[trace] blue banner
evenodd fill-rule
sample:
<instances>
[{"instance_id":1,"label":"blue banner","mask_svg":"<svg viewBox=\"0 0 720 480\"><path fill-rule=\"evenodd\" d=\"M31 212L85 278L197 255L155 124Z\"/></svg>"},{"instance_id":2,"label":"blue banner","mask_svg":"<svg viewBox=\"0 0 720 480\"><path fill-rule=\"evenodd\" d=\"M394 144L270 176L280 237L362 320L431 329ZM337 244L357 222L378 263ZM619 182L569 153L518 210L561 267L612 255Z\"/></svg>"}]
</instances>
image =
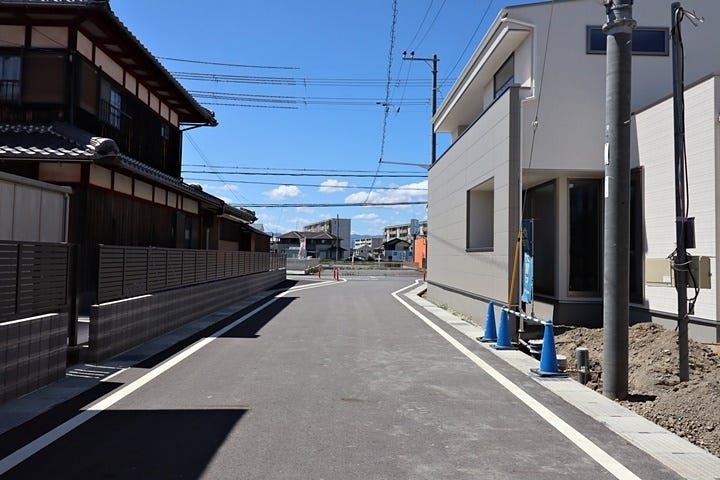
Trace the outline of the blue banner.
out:
<instances>
[{"instance_id":1,"label":"blue banner","mask_svg":"<svg viewBox=\"0 0 720 480\"><path fill-rule=\"evenodd\" d=\"M523 289L521 298L523 302L528 303L532 303L533 297L533 257L527 253L524 253L523 258Z\"/></svg>"}]
</instances>

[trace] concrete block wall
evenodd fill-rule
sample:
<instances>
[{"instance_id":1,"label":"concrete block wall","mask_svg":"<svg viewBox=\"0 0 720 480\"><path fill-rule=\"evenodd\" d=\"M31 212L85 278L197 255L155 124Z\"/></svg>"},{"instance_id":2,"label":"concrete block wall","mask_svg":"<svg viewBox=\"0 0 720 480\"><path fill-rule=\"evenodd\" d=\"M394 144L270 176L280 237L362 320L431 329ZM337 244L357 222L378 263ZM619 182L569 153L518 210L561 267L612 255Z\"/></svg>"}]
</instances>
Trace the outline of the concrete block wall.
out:
<instances>
[{"instance_id":1,"label":"concrete block wall","mask_svg":"<svg viewBox=\"0 0 720 480\"><path fill-rule=\"evenodd\" d=\"M255 274L188 287L91 306L89 340L89 361L100 361L111 357L194 320L280 283L286 279L285 269Z\"/></svg>"},{"instance_id":2,"label":"concrete block wall","mask_svg":"<svg viewBox=\"0 0 720 480\"><path fill-rule=\"evenodd\" d=\"M0 403L4 403L64 378L67 359L67 346L68 316L63 313L54 313L39 316L0 323Z\"/></svg>"}]
</instances>

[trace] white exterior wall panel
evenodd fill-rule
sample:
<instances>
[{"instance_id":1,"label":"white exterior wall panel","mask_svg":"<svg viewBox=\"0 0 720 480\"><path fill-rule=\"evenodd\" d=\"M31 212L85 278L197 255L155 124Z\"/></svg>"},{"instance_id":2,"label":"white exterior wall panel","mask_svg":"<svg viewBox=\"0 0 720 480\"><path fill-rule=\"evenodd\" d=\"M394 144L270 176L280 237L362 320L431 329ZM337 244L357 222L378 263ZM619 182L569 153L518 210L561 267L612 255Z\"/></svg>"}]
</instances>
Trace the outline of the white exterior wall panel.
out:
<instances>
[{"instance_id":1,"label":"white exterior wall panel","mask_svg":"<svg viewBox=\"0 0 720 480\"><path fill-rule=\"evenodd\" d=\"M686 145L688 164L689 198L689 216L695 217L696 248L689 249L689 253L695 256L711 256L711 289L701 289L693 316L710 319L717 319L717 262L716 258L717 230L716 198L717 180L717 114L719 106L717 92L718 82L716 77L687 90L685 97L686 119ZM668 99L636 115L637 142L639 159L645 173L644 198L645 210L646 258L665 258L674 251L676 245L675 218L674 149L673 100ZM677 297L673 286L646 286L645 293L649 309L677 314ZM689 289L688 298L695 294Z\"/></svg>"},{"instance_id":2,"label":"white exterior wall panel","mask_svg":"<svg viewBox=\"0 0 720 480\"><path fill-rule=\"evenodd\" d=\"M493 298L501 299L507 297L508 257L508 220L509 210L508 187L509 139L509 96L505 95L458 140L454 149L447 153L450 158L445 158L430 170L430 184L446 186L441 189L434 189L428 203L428 214L434 224L429 233L428 274L429 280ZM494 184L494 244L491 252L466 252L467 204L467 191L491 179ZM443 293L432 287L428 291L431 297L442 297ZM433 232L442 232L439 237ZM471 316L473 312L463 312Z\"/></svg>"}]
</instances>

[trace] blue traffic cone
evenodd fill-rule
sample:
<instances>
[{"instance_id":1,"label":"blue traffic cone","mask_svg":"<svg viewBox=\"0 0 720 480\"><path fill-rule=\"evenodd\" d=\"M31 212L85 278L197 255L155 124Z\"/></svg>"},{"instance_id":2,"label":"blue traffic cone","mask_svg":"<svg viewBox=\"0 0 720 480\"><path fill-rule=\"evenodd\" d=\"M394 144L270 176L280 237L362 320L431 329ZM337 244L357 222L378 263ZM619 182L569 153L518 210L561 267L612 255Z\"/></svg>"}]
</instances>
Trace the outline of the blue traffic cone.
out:
<instances>
[{"instance_id":1,"label":"blue traffic cone","mask_svg":"<svg viewBox=\"0 0 720 480\"><path fill-rule=\"evenodd\" d=\"M556 350L554 340L554 333L553 324L551 320L545 322L542 348L540 361L540 365L538 369L531 369L532 372L540 376L569 376L563 372L559 372Z\"/></svg>"},{"instance_id":2,"label":"blue traffic cone","mask_svg":"<svg viewBox=\"0 0 720 480\"><path fill-rule=\"evenodd\" d=\"M509 322L507 312L503 309L501 312L499 325L498 330L498 336L497 341L492 347L498 350L512 350L516 348L511 344L510 335Z\"/></svg>"},{"instance_id":3,"label":"blue traffic cone","mask_svg":"<svg viewBox=\"0 0 720 480\"><path fill-rule=\"evenodd\" d=\"M488 305L485 324L485 328L484 333L482 337L478 338L481 342L497 342L497 337L496 326L494 310L494 304L491 300Z\"/></svg>"}]
</instances>

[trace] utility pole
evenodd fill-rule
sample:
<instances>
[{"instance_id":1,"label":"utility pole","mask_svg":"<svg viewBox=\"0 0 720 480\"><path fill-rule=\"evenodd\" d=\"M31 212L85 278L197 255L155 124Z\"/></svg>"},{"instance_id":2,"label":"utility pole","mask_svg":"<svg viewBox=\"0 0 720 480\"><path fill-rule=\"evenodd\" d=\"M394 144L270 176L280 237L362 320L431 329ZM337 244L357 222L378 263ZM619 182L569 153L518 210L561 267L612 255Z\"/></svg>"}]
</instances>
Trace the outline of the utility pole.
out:
<instances>
[{"instance_id":1,"label":"utility pole","mask_svg":"<svg viewBox=\"0 0 720 480\"><path fill-rule=\"evenodd\" d=\"M674 125L674 153L676 212L676 254L674 264L678 307L679 378L681 382L689 380L688 304L687 299L688 259L687 248L694 248L694 224L688 216L687 193L687 179L685 143L684 82L684 52L680 24L685 15L696 26L703 21L702 17L696 16L694 12L685 11L677 1L671 4L671 21L673 85Z\"/></svg>"},{"instance_id":2,"label":"utility pole","mask_svg":"<svg viewBox=\"0 0 720 480\"><path fill-rule=\"evenodd\" d=\"M633 0L605 0L607 22L602 27L607 36L606 51L606 114L604 240L603 313L604 338L603 357L603 394L610 398L624 400L628 395L629 261L630 173L632 31L637 24L632 17Z\"/></svg>"},{"instance_id":3,"label":"utility pole","mask_svg":"<svg viewBox=\"0 0 720 480\"><path fill-rule=\"evenodd\" d=\"M411 52L409 57L407 56L407 52L403 52L403 60L414 61L432 62L431 66L432 70L432 105L431 128L431 165L435 163L436 159L436 136L432 119L436 113L437 105L437 64L439 60L437 54L434 54L432 58L427 58L415 57L415 51Z\"/></svg>"}]
</instances>

